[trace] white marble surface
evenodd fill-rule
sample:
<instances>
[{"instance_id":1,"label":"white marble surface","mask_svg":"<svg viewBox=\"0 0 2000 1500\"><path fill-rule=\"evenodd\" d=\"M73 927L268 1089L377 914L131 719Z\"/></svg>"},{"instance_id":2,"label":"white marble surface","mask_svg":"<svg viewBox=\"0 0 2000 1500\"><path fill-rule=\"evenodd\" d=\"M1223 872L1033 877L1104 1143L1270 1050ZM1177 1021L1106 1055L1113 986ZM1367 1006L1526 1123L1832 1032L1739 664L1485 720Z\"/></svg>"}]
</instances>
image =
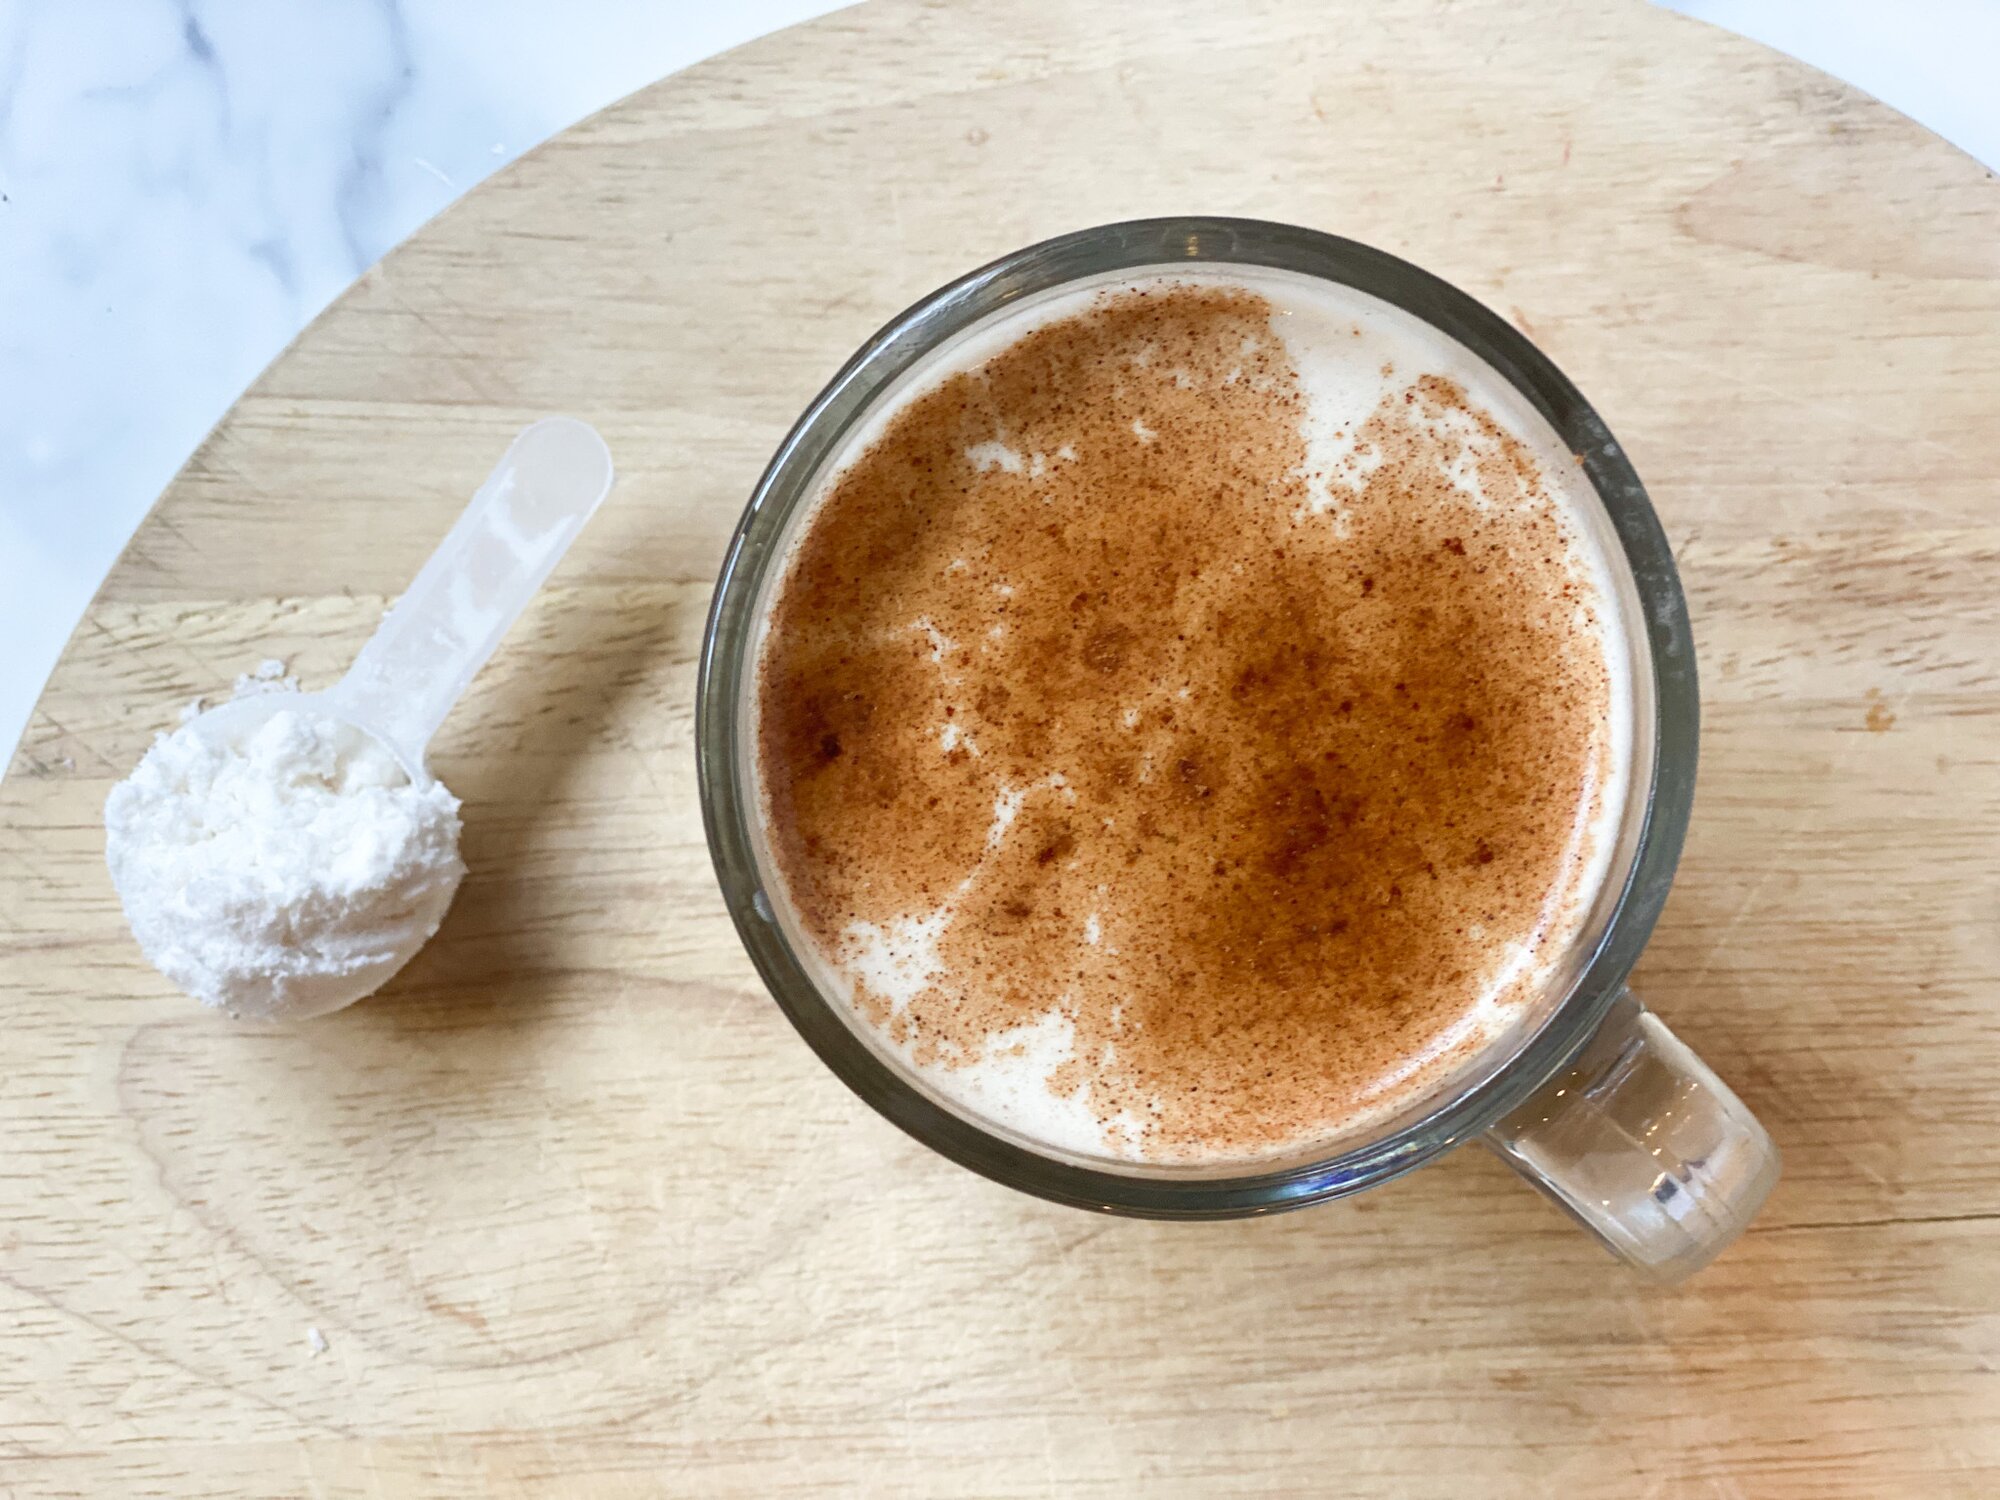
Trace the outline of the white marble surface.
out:
<instances>
[{"instance_id":1,"label":"white marble surface","mask_svg":"<svg viewBox=\"0 0 2000 1500\"><path fill-rule=\"evenodd\" d=\"M198 0L0 0L0 769L5 767L47 674L109 564L172 474L239 393L307 321L382 254L470 186L559 129L665 74L757 35L837 8L841 0Z\"/></svg>"},{"instance_id":2,"label":"white marble surface","mask_svg":"<svg viewBox=\"0 0 2000 1500\"><path fill-rule=\"evenodd\" d=\"M764 32L838 7L834 0L162 0L0 0L0 766L4 766L49 668L111 560L173 472L246 384L353 277L466 188L554 131L673 69ZM1988 161L2000 164L2000 98L1990 68L2000 49L2000 2L1968 0L1662 0L1674 8L1748 33L1861 85Z\"/></svg>"},{"instance_id":3,"label":"white marble surface","mask_svg":"<svg viewBox=\"0 0 2000 1500\"><path fill-rule=\"evenodd\" d=\"M1655 0L1670 9L1731 29L1792 55L1887 102L1994 169L2000 170L2000 77L2000 0Z\"/></svg>"}]
</instances>

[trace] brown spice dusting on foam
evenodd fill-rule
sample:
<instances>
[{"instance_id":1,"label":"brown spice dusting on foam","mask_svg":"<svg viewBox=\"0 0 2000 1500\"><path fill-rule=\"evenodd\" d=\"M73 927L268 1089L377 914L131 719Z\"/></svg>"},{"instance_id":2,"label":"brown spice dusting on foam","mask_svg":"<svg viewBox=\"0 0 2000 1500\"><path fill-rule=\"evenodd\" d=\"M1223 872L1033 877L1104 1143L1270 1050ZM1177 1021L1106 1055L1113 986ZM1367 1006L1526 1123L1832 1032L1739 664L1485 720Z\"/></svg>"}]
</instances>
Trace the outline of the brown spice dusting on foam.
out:
<instances>
[{"instance_id":1,"label":"brown spice dusting on foam","mask_svg":"<svg viewBox=\"0 0 2000 1500\"><path fill-rule=\"evenodd\" d=\"M1404 1098L1463 1058L1448 1052L1385 1091L1385 1081L1464 1019L1507 945L1537 943L1578 862L1569 855L1592 810L1581 790L1608 767L1610 684L1561 518L1530 455L1448 380L1425 375L1384 401L1355 437L1381 454L1356 494L1334 491L1345 524L1314 508L1302 425L1307 400L1260 295L1192 282L1111 293L914 399L834 483L799 541L774 608L759 680L759 755L777 859L807 932L838 961L855 923L888 925L950 907L928 985L902 1005L857 986L859 1009L929 1065L979 1058L989 1038L1058 1011L1074 1028L1074 1051L1049 1086L1084 1091L1099 1122L1142 1123L1106 1148L1153 1160L1256 1157L1303 1143ZM1479 511L1444 477L1450 461L1472 462L1491 508ZM1467 422L1488 440L1465 449Z\"/></svg>"}]
</instances>

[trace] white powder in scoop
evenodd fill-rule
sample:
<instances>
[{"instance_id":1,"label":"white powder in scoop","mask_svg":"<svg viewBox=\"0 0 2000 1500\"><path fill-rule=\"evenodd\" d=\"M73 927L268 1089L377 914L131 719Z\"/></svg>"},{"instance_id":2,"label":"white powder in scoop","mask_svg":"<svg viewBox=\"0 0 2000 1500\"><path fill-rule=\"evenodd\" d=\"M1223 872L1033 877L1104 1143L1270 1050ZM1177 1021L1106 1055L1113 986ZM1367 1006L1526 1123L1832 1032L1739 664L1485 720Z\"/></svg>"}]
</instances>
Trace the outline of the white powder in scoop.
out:
<instances>
[{"instance_id":1,"label":"white powder in scoop","mask_svg":"<svg viewBox=\"0 0 2000 1500\"><path fill-rule=\"evenodd\" d=\"M232 742L188 725L161 737L106 801L107 859L129 923L147 957L169 978L205 1004L250 1017L310 1016L346 1003L386 982L436 932L463 875L457 798L436 781L414 784L384 745L351 725L284 708Z\"/></svg>"}]
</instances>

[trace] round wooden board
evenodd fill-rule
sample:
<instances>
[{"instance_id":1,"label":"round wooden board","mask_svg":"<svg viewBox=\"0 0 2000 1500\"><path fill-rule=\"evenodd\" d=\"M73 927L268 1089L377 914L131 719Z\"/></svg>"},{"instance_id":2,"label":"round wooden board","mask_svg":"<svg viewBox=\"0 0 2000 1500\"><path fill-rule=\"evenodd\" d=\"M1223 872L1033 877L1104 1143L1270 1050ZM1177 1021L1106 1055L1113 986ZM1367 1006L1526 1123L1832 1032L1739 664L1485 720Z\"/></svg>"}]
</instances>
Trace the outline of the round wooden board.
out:
<instances>
[{"instance_id":1,"label":"round wooden board","mask_svg":"<svg viewBox=\"0 0 2000 1500\"><path fill-rule=\"evenodd\" d=\"M774 37L659 84L524 159L426 228L323 316L232 411L159 504L77 631L1 792L0 1489L12 1494L412 1495L1340 1493L1359 1496L1993 1493L2000 1484L2000 943L1997 928L2000 523L2000 192L1977 166L1890 111L1794 63L1641 4L1580 0L929 5L891 0ZM801 406L869 331L924 290L1008 248L1090 222L1179 210L1285 218L1371 241L1445 275L1517 321L1587 390L1636 458L1681 557L1705 672L1704 774L1681 881L1637 978L1647 997L1770 1122L1788 1174L1746 1242L1682 1290L1648 1292L1478 1151L1347 1204L1272 1220L1189 1226L1102 1220L1011 1195L924 1153L825 1075L761 992L719 906L699 828L690 739L694 649L722 543L767 455ZM174 995L135 952L102 867L101 799L184 702L277 655L317 686L339 673L517 426L550 409L598 422L621 463L619 491L443 732L433 763L465 800L470 877L439 940L376 1001L293 1031L238 1028Z\"/></svg>"}]
</instances>

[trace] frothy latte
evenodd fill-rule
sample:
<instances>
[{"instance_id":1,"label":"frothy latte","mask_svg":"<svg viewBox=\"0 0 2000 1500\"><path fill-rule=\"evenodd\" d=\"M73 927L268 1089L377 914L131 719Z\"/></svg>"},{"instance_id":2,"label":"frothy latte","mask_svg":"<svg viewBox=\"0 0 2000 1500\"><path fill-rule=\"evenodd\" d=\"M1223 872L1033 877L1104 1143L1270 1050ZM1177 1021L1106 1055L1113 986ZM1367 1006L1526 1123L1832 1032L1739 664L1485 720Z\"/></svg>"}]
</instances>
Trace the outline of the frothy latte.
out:
<instances>
[{"instance_id":1,"label":"frothy latte","mask_svg":"<svg viewBox=\"0 0 2000 1500\"><path fill-rule=\"evenodd\" d=\"M1362 293L1302 276L1237 267L1165 270L1063 289L979 327L912 373L854 435L794 527L759 630L754 718L758 796L787 919L864 1031L955 1107L1058 1151L1148 1163L1247 1163L1287 1156L1406 1108L1514 1024L1573 942L1604 877L1626 794L1632 730L1624 626L1584 473L1512 387L1443 333Z\"/></svg>"}]
</instances>

